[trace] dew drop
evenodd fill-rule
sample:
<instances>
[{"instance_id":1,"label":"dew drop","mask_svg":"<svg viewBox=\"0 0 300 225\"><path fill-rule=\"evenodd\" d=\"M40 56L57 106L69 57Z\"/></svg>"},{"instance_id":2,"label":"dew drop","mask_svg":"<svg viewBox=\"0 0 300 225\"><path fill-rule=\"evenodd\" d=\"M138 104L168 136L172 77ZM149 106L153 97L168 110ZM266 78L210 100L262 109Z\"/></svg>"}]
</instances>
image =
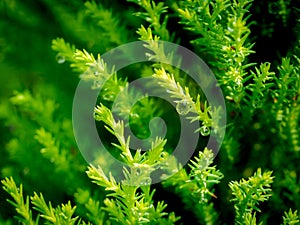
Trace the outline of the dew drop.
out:
<instances>
[{"instance_id":1,"label":"dew drop","mask_svg":"<svg viewBox=\"0 0 300 225\"><path fill-rule=\"evenodd\" d=\"M149 177L148 177L144 179L141 183L142 186L146 186L151 185L152 181L153 180Z\"/></svg>"},{"instance_id":2,"label":"dew drop","mask_svg":"<svg viewBox=\"0 0 300 225\"><path fill-rule=\"evenodd\" d=\"M59 64L63 64L65 62L65 58L62 54L58 53L56 56L56 60Z\"/></svg>"},{"instance_id":3,"label":"dew drop","mask_svg":"<svg viewBox=\"0 0 300 225\"><path fill-rule=\"evenodd\" d=\"M236 80L236 82L233 88L235 90L239 92L241 92L243 89L243 84L241 79L237 79L239 80Z\"/></svg>"},{"instance_id":4,"label":"dew drop","mask_svg":"<svg viewBox=\"0 0 300 225\"><path fill-rule=\"evenodd\" d=\"M155 170L161 169L160 168L160 163L156 163L158 164L154 164L153 166Z\"/></svg>"},{"instance_id":5,"label":"dew drop","mask_svg":"<svg viewBox=\"0 0 300 225\"><path fill-rule=\"evenodd\" d=\"M168 157L168 153L166 152L161 152L160 154L160 158L162 159L166 159L164 158Z\"/></svg>"},{"instance_id":6,"label":"dew drop","mask_svg":"<svg viewBox=\"0 0 300 225\"><path fill-rule=\"evenodd\" d=\"M94 89L98 89L98 88L102 87L103 83L103 82L99 80L95 80L93 83L93 87Z\"/></svg>"},{"instance_id":7,"label":"dew drop","mask_svg":"<svg viewBox=\"0 0 300 225\"><path fill-rule=\"evenodd\" d=\"M210 128L204 125L205 126L200 127L200 129L199 130L202 136L208 136L210 133Z\"/></svg>"},{"instance_id":8,"label":"dew drop","mask_svg":"<svg viewBox=\"0 0 300 225\"><path fill-rule=\"evenodd\" d=\"M113 101L114 99L114 95L110 94L105 94L102 96L103 100L108 101Z\"/></svg>"},{"instance_id":9,"label":"dew drop","mask_svg":"<svg viewBox=\"0 0 300 225\"><path fill-rule=\"evenodd\" d=\"M192 107L192 105L185 100L182 100L178 102L176 106L176 108L177 112L181 115L185 115L191 111Z\"/></svg>"},{"instance_id":10,"label":"dew drop","mask_svg":"<svg viewBox=\"0 0 300 225\"><path fill-rule=\"evenodd\" d=\"M30 173L30 169L26 167L25 169L24 167L23 174L26 175Z\"/></svg>"},{"instance_id":11,"label":"dew drop","mask_svg":"<svg viewBox=\"0 0 300 225\"><path fill-rule=\"evenodd\" d=\"M139 114L135 113L131 113L130 116L131 118L138 119L140 118Z\"/></svg>"},{"instance_id":12,"label":"dew drop","mask_svg":"<svg viewBox=\"0 0 300 225\"><path fill-rule=\"evenodd\" d=\"M140 168L136 168L135 173L135 175L139 176L141 173L141 169Z\"/></svg>"},{"instance_id":13,"label":"dew drop","mask_svg":"<svg viewBox=\"0 0 300 225\"><path fill-rule=\"evenodd\" d=\"M97 65L93 65L89 67L89 69L90 73L91 73L95 76L99 76L100 74L96 66Z\"/></svg>"},{"instance_id":14,"label":"dew drop","mask_svg":"<svg viewBox=\"0 0 300 225\"><path fill-rule=\"evenodd\" d=\"M233 32L235 30L233 28L229 27L226 29L230 32Z\"/></svg>"}]
</instances>

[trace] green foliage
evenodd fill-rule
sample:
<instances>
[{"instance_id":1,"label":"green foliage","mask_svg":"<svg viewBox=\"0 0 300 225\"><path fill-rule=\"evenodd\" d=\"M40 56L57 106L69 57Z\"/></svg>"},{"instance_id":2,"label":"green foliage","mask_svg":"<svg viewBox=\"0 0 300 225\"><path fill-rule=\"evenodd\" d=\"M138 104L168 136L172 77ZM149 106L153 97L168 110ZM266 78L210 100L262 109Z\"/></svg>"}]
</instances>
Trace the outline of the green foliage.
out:
<instances>
[{"instance_id":1,"label":"green foliage","mask_svg":"<svg viewBox=\"0 0 300 225\"><path fill-rule=\"evenodd\" d=\"M210 108L207 104L207 102L205 102L201 110L200 94L197 95L196 101L194 101L190 95L188 87L182 88L180 84L174 78L174 76L169 74L163 69L157 69L153 75L154 79L158 80L158 84L167 90L171 97L175 99L176 107L177 112L182 115L186 115L191 112L193 116L189 115L188 119L192 122L197 121L201 121L202 126L196 131L201 131L199 132L204 136L210 135L210 128L212 124L211 117L211 112Z\"/></svg>"},{"instance_id":2,"label":"green foliage","mask_svg":"<svg viewBox=\"0 0 300 225\"><path fill-rule=\"evenodd\" d=\"M289 225L296 224L300 222L299 217L297 211L292 212L291 208L288 212L285 212L285 214L283 218L283 224L285 225Z\"/></svg>"},{"instance_id":3,"label":"green foliage","mask_svg":"<svg viewBox=\"0 0 300 225\"><path fill-rule=\"evenodd\" d=\"M189 166L191 171L187 172L185 169L181 169L179 172L169 179L163 182L163 186L175 188L175 192L179 194L182 198L185 204L188 209L193 211L201 224L216 224L218 217L218 215L214 208L211 197L218 198L213 192L213 186L219 183L223 176L223 175L220 171L216 169L216 166L212 166L214 156L212 151L205 148L203 152L199 151L199 157L195 157L195 159L190 161Z\"/></svg>"},{"instance_id":4,"label":"green foliage","mask_svg":"<svg viewBox=\"0 0 300 225\"><path fill-rule=\"evenodd\" d=\"M251 216L253 210L260 211L257 206L259 202L263 202L268 200L271 195L271 191L270 185L273 181L273 177L271 177L271 172L266 172L262 174L261 169L258 169L256 173L251 177L247 180L242 179L240 182L233 181L229 183L229 187L231 188L234 198L231 200L235 202L236 220L237 224L243 224L245 220L249 219L249 224L253 224L248 216ZM255 220L255 215L253 215L253 220Z\"/></svg>"},{"instance_id":5,"label":"green foliage","mask_svg":"<svg viewBox=\"0 0 300 225\"><path fill-rule=\"evenodd\" d=\"M6 147L9 154L11 163L2 169L2 174L8 177L14 175L15 179L23 179L27 177L29 183L34 182L38 183L41 190L47 190L48 187L47 182L55 184L56 188L62 188L71 193L78 187L83 186L86 181L75 181L77 175L85 171L84 161L81 156L76 153L74 149L76 145L72 132L72 127L70 119L64 118L59 118L55 115L57 110L58 106L54 101L38 94L34 95L27 91L17 93L10 99L12 111L8 116L7 124L14 127L13 134L16 136L10 140ZM74 172L71 176L64 177L64 174L71 170ZM40 175L45 176L45 180L40 180ZM26 142L25 139L32 139L32 142ZM46 167L40 168L42 162ZM53 174L53 176L46 176L49 174Z\"/></svg>"},{"instance_id":6,"label":"green foliage","mask_svg":"<svg viewBox=\"0 0 300 225\"><path fill-rule=\"evenodd\" d=\"M14 201L14 202L10 200L8 201L15 207L17 212L20 216L19 218L18 216L18 220L24 224L26 224L31 225L36 224L32 217L32 213L29 207L29 198L28 196L24 202L23 192L23 188L21 184L19 188L18 189L13 179L11 178L6 178L6 179L1 181L1 182L4 186L3 185L4 190L8 192L13 197Z\"/></svg>"},{"instance_id":7,"label":"green foliage","mask_svg":"<svg viewBox=\"0 0 300 225\"><path fill-rule=\"evenodd\" d=\"M140 179L141 176L146 176L138 172L139 166L130 173L127 170L126 179L124 182L129 182L124 185L117 184L112 175L108 179L100 168L98 169L90 167L87 173L90 178L97 184L106 188L106 190L111 192L107 196L111 197L104 200L105 207L103 209L107 211L112 222L112 224L145 224L149 223L154 224L174 224L178 220L173 213L169 213L163 212L167 205L162 202L158 202L156 206L154 205L153 200L154 191L150 191L150 183L148 179L144 179L143 186L131 186L131 185L140 183L131 183L138 181L133 178ZM138 191L139 187L141 191ZM136 176L142 175L139 177Z\"/></svg>"},{"instance_id":8,"label":"green foliage","mask_svg":"<svg viewBox=\"0 0 300 225\"><path fill-rule=\"evenodd\" d=\"M31 203L34 209L39 213L35 222L32 217L32 212L29 207L29 196L26 197L26 201L24 201L22 185L18 188L12 178L7 178L2 181L3 187L6 192L7 192L13 197L14 201L8 200L12 205L16 207L16 210L19 215L18 220L23 224L29 225L34 224L39 224L39 218L43 218L45 220L45 224L50 224L61 225L66 224L70 225L77 224L86 224L84 223L76 222L78 218L76 217L72 218L74 212L77 207L72 207L70 201L66 204L62 204L61 206L57 206L57 208L53 208L51 204L47 205L42 194L39 195L35 192L33 197L30 197Z\"/></svg>"},{"instance_id":9,"label":"green foliage","mask_svg":"<svg viewBox=\"0 0 300 225\"><path fill-rule=\"evenodd\" d=\"M59 205L55 210L51 205L51 203L49 203L49 207L46 203L41 193L40 195L39 195L35 193L33 197L31 197L32 204L34 205L34 209L38 211L40 213L40 217L43 218L53 224L75 224L77 218L72 218L72 216L74 212L76 207L72 207L70 201L66 204L62 204L61 207Z\"/></svg>"},{"instance_id":10,"label":"green foliage","mask_svg":"<svg viewBox=\"0 0 300 225\"><path fill-rule=\"evenodd\" d=\"M251 49L252 45L246 42L247 38L250 33L250 29L246 23L248 18L246 15L252 1L245 0L245 1L217 1L196 1L192 3L179 2L178 12L179 12L183 23L186 28L199 36L192 43L199 49L203 49L201 54L206 54L204 57L207 63L211 64L215 73L219 78L220 83L225 86L225 92L226 98L235 102L238 107L243 96L243 88L244 78L247 74L244 70L253 64L245 63L246 57L253 52Z\"/></svg>"},{"instance_id":11,"label":"green foliage","mask_svg":"<svg viewBox=\"0 0 300 225\"><path fill-rule=\"evenodd\" d=\"M147 12L138 12L134 14L139 17L140 17L149 23L150 23L150 27L154 30L156 35L160 36L163 40L168 41L172 41L172 39L170 36L169 30L167 28L167 23L168 17L164 15L163 19L161 18L162 14L166 13L168 7L163 4L165 3L161 2L160 1L157 5L154 0L141 0L143 1L137 0L128 0L129 2L133 2L137 4L145 10Z\"/></svg>"},{"instance_id":12,"label":"green foliage","mask_svg":"<svg viewBox=\"0 0 300 225\"><path fill-rule=\"evenodd\" d=\"M110 1L73 1L43 0L24 2L17 0L0 2L0 65L2 89L0 93L1 154L0 173L3 188L0 192L0 224L14 224L12 218L22 224L159 224L299 224L300 194L299 164L300 156L300 76L300 54L299 12L294 1L277 0L270 2L254 0L193 0L179 1L130 0L126 2ZM170 65L174 61L180 66L182 60L162 47L157 40L176 42L191 49L204 60L215 74L226 100L227 120L226 134L217 157L206 145L209 134L218 128L213 119L219 111L209 105L205 96L196 83L180 70ZM70 112L74 90L78 81L73 73L90 85L91 89L101 89L93 114L99 134L107 151L125 165L120 172L114 170L114 163L105 155L96 153L92 166L84 161L74 139ZM102 56L107 51L122 44L137 40L144 41L144 46L147 50L146 58L150 61L158 59L163 62L138 63L119 71L109 67ZM180 135L178 114L191 123L199 123L199 142L193 157L185 167L172 155ZM173 107L130 86L130 81L150 76L174 103ZM166 137L153 136L161 128L148 126L154 117L162 117L168 126ZM136 149L132 148L133 137L125 132L130 128L136 137L144 139L147 144ZM271 43L271 39L288 30L285 39L276 44ZM160 171L159 178L165 180L160 184L151 185L156 175L156 170ZM269 38L267 45L262 42L263 38ZM117 96L120 102L112 107Z\"/></svg>"}]
</instances>

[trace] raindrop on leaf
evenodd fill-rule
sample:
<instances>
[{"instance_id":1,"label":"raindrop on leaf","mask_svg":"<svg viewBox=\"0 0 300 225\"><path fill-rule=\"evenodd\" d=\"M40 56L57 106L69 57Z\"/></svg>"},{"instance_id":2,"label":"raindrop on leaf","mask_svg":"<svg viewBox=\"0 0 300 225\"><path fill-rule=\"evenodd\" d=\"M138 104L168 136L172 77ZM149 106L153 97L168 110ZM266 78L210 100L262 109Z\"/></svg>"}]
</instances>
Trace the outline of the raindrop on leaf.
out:
<instances>
[{"instance_id":1,"label":"raindrop on leaf","mask_svg":"<svg viewBox=\"0 0 300 225\"><path fill-rule=\"evenodd\" d=\"M140 168L136 168L135 175L139 176L141 173L142 172Z\"/></svg>"},{"instance_id":2,"label":"raindrop on leaf","mask_svg":"<svg viewBox=\"0 0 300 225\"><path fill-rule=\"evenodd\" d=\"M94 65L93 65L89 67L89 71L95 76L99 76L100 74L96 66Z\"/></svg>"},{"instance_id":3,"label":"raindrop on leaf","mask_svg":"<svg viewBox=\"0 0 300 225\"><path fill-rule=\"evenodd\" d=\"M176 108L177 112L181 115L185 115L189 113L190 112L192 108L192 104L188 103L186 100L182 100L178 102L176 106Z\"/></svg>"},{"instance_id":4,"label":"raindrop on leaf","mask_svg":"<svg viewBox=\"0 0 300 225\"><path fill-rule=\"evenodd\" d=\"M105 94L102 96L103 100L108 101L113 101L114 99L114 95L112 94Z\"/></svg>"},{"instance_id":5,"label":"raindrop on leaf","mask_svg":"<svg viewBox=\"0 0 300 225\"><path fill-rule=\"evenodd\" d=\"M153 164L154 169L157 169L155 170L160 169L160 164L158 163L154 165Z\"/></svg>"},{"instance_id":6,"label":"raindrop on leaf","mask_svg":"<svg viewBox=\"0 0 300 225\"><path fill-rule=\"evenodd\" d=\"M208 136L210 133L210 128L204 125L205 126L200 127L200 129L199 130L202 136Z\"/></svg>"},{"instance_id":7,"label":"raindrop on leaf","mask_svg":"<svg viewBox=\"0 0 300 225\"><path fill-rule=\"evenodd\" d=\"M153 180L149 177L148 177L144 179L141 183L142 186L146 186L151 185L152 181Z\"/></svg>"},{"instance_id":8,"label":"raindrop on leaf","mask_svg":"<svg viewBox=\"0 0 300 225\"><path fill-rule=\"evenodd\" d=\"M93 82L93 88L98 89L96 88L100 88L103 84L103 82L98 80L97 80Z\"/></svg>"},{"instance_id":9,"label":"raindrop on leaf","mask_svg":"<svg viewBox=\"0 0 300 225\"><path fill-rule=\"evenodd\" d=\"M56 60L59 64L63 64L65 61L65 57L59 53L56 55Z\"/></svg>"},{"instance_id":10,"label":"raindrop on leaf","mask_svg":"<svg viewBox=\"0 0 300 225\"><path fill-rule=\"evenodd\" d=\"M160 158L163 159L164 159L168 157L168 153L166 152L161 152L160 154Z\"/></svg>"}]
</instances>

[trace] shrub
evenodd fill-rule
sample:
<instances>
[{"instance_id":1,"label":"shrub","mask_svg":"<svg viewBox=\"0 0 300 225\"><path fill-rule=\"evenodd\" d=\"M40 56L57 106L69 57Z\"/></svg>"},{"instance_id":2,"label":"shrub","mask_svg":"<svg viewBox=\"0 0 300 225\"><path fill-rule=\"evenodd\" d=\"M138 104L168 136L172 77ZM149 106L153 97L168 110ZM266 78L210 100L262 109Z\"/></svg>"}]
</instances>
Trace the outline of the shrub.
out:
<instances>
[{"instance_id":1,"label":"shrub","mask_svg":"<svg viewBox=\"0 0 300 225\"><path fill-rule=\"evenodd\" d=\"M16 0L1 2L0 9L3 20L0 24L3 31L0 37L0 66L2 73L10 75L11 81L6 76L0 80L8 86L3 88L1 107L2 160L0 164L3 189L0 193L1 210L0 217L1 224L13 224L15 220L22 224L229 224L298 224L300 204L299 157L300 115L299 43L299 10L293 0L286 1L280 0L271 2L247 0L174 1L130 0L126 2L108 1L96 1L76 2L39 0L26 3ZM209 104L208 98L192 79L182 71L165 63L152 61L163 58L167 62L183 62L160 46L158 40L177 43L190 49L202 58L214 73L225 98L227 123L224 140L217 139L221 147L218 153L207 147L209 137L222 129L216 119L226 116ZM105 149L117 159L130 167L123 166L120 183L117 177L114 164L86 140L86 144L92 153L92 159L88 163L81 153L74 136L71 111L73 94L78 81L72 74L77 74L92 90L101 88L93 114ZM106 64L103 54L121 45L138 40L143 41L147 52L145 56L148 62L135 64L116 72ZM200 126L194 131L199 137L196 150L187 165L183 165L172 154L180 136L179 114L189 122ZM130 83L138 78L152 77L158 92L162 90L167 94L172 104L132 89ZM154 117L162 117L168 127L165 136L152 136L160 132L161 127L151 124ZM131 147L133 136L146 140L139 151ZM162 179L161 183L151 184L156 171ZM118 95L121 99L114 112L112 107ZM132 128L132 136L126 133L128 127ZM77 108L86 107L83 101ZM12 88L13 96L8 95Z\"/></svg>"}]
</instances>

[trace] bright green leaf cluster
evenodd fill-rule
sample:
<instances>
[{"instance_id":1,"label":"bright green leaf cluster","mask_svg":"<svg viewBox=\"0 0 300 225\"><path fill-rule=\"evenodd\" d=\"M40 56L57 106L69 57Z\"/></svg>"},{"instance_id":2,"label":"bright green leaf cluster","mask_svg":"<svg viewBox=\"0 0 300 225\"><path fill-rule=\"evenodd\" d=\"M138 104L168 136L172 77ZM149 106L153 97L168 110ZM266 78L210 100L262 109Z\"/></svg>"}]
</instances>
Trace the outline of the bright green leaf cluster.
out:
<instances>
[{"instance_id":1,"label":"bright green leaf cluster","mask_svg":"<svg viewBox=\"0 0 300 225\"><path fill-rule=\"evenodd\" d=\"M175 188L175 192L179 194L182 198L187 207L193 211L198 219L200 223L210 224L214 224L217 222L218 216L211 201L211 197L216 198L218 197L213 193L214 191L213 186L219 183L223 176L223 175L220 171L216 169L216 166L212 166L214 155L212 151L206 148L202 151L199 151L199 156L190 161L189 165L190 171L182 169L171 178L163 182L164 186L169 187Z\"/></svg>"},{"instance_id":2,"label":"bright green leaf cluster","mask_svg":"<svg viewBox=\"0 0 300 225\"><path fill-rule=\"evenodd\" d=\"M12 178L5 178L7 179L1 181L4 190L7 192L13 197L14 201L8 200L16 209L16 210L19 215L18 220L24 224L29 225L33 225L38 224L38 223L34 221L32 215L32 211L30 210L29 201L29 197L27 197L25 201L23 195L23 188L21 184L19 188L18 188Z\"/></svg>"},{"instance_id":3,"label":"bright green leaf cluster","mask_svg":"<svg viewBox=\"0 0 300 225\"><path fill-rule=\"evenodd\" d=\"M169 31L167 28L167 22L168 18L166 15L162 20L161 16L165 13L167 12L168 7L163 4L165 3L161 2L160 1L157 5L154 0L128 0L129 2L133 2L137 4L144 9L145 9L146 12L138 12L134 14L142 18L149 23L151 28L152 26L156 34L162 38L162 40L168 41L172 41L172 39L170 36Z\"/></svg>"},{"instance_id":4,"label":"bright green leaf cluster","mask_svg":"<svg viewBox=\"0 0 300 225\"><path fill-rule=\"evenodd\" d=\"M260 212L258 206L259 202L263 202L268 200L272 194L271 195L271 190L270 186L273 182L274 177L271 176L272 172L264 172L263 174L259 168L256 173L251 177L247 180L243 179L239 182L235 181L230 182L229 185L230 188L234 197L231 201L235 202L236 220L236 224L243 224L245 219L251 215L254 210Z\"/></svg>"},{"instance_id":5,"label":"bright green leaf cluster","mask_svg":"<svg viewBox=\"0 0 300 225\"><path fill-rule=\"evenodd\" d=\"M30 208L29 196L26 197L26 201L24 201L22 185L18 188L12 178L7 178L1 181L4 189L7 193L11 195L14 201L8 200L12 205L16 207L16 211L21 216L17 218L22 224L29 225L35 225L39 224L40 218L44 219L45 224L62 225L85 225L86 223L81 221L78 217L73 217L74 211L75 213L76 206L72 207L70 201L66 204L60 204L62 205L55 208L53 208L51 204L47 205L42 194L38 195L37 193L34 193L34 196L30 197L31 203L33 207L38 213L36 220L33 220L32 212Z\"/></svg>"},{"instance_id":6,"label":"bright green leaf cluster","mask_svg":"<svg viewBox=\"0 0 300 225\"><path fill-rule=\"evenodd\" d=\"M285 212L285 214L283 218L283 225L291 225L298 224L300 222L297 210L293 212L291 209L287 212Z\"/></svg>"},{"instance_id":7,"label":"bright green leaf cluster","mask_svg":"<svg viewBox=\"0 0 300 225\"><path fill-rule=\"evenodd\" d=\"M23 224L98 224L174 224L178 222L182 206L174 213L167 212L172 204L158 199L162 187L179 195L188 210L192 211L200 224L219 224L222 218L233 219L230 204L234 204L236 224L254 225L269 222L277 212L284 212L283 224L299 224L299 212L291 210L300 208L299 154L300 134L299 127L300 115L299 42L299 20L296 26L294 49L289 50L278 66L277 57L272 58L273 62L263 62L256 66L256 62L251 62L255 37L251 31L250 15L261 9L259 1L247 0L160 1L148 0L129 0L126 6L113 1L88 1L84 3L43 0L36 5L47 8L47 14L53 14L70 41L78 46L85 45L85 49L81 50L59 38L52 40L52 49L57 53L56 59L59 64L68 62L81 79L90 83L92 89L101 89L94 115L99 133L108 153L125 163L119 177L115 176L113 161L104 154L96 155L93 164L101 167L88 166L88 177L82 176L87 166L80 155L73 137L71 121L66 114L62 115L54 98L59 99L61 107L71 108L62 99L58 88L49 90L47 85L38 85L38 90L16 92L8 103L0 103L0 115L13 137L5 146L4 158L8 163L0 162L3 188L12 198L11 203L19 215L17 220ZM175 56L176 49L164 49L158 40L171 41L176 40L191 49L207 62L216 76L225 96L229 122L225 139L216 159L212 151L203 146L203 151L195 152L196 156L184 168L172 154L179 132L175 120L179 113L191 122L200 122L199 132L204 136L217 129L218 110L211 108L197 85L182 72L169 64L180 66L182 58ZM134 65L117 72L102 59L103 53L114 47L135 40L143 40L147 59L156 62ZM130 86L130 81L137 78L150 76L158 89L171 98L176 106L172 109L162 101L151 97ZM266 3L271 15L276 14L286 27L299 10L289 7L293 1L278 0ZM0 10L4 18L20 22L23 13L31 15L31 7L16 0L0 3ZM163 117L169 127L165 138L155 134L161 128L148 123L156 116ZM155 169L162 173L163 186L151 186ZM147 141L147 147L141 146L136 151L132 146L133 135ZM23 19L21 25L44 26L36 17ZM0 36L0 46L9 46L0 52L0 60L6 57L10 47ZM269 201L269 212L260 213L259 203ZM43 194L35 194L31 197L23 197L23 186L29 193L39 189ZM270 24L269 29L262 30L271 38L274 25ZM252 176L254 169L265 167L274 171L262 173L261 168ZM75 203L59 204L65 198L70 198ZM144 25L138 18L132 19L133 14L146 21ZM199 137L199 146L206 145L201 142L207 137ZM10 176L23 185L17 186ZM127 135L128 128L132 128L133 134ZM44 199L53 199L48 204ZM238 177L246 177L234 182ZM233 197L230 202L230 190Z\"/></svg>"},{"instance_id":8,"label":"bright green leaf cluster","mask_svg":"<svg viewBox=\"0 0 300 225\"><path fill-rule=\"evenodd\" d=\"M111 174L108 179L101 168L90 167L88 172L88 176L96 183L101 186L105 187L108 192L109 190L108 197L104 201L105 207L102 208L108 212L110 218L113 224L126 224L130 225L135 224L149 224L151 221L151 224L174 224L179 218L175 217L174 213L169 213L163 212L167 206L164 202L158 202L155 207L153 200L154 190L150 191L150 186L147 180L144 181L147 183L141 184L147 186L132 186L132 184L123 182L126 185L119 184L118 185ZM135 174L131 174L127 173L126 181L130 180L130 176L131 177L138 173L141 173L140 170L134 170Z\"/></svg>"}]
</instances>

